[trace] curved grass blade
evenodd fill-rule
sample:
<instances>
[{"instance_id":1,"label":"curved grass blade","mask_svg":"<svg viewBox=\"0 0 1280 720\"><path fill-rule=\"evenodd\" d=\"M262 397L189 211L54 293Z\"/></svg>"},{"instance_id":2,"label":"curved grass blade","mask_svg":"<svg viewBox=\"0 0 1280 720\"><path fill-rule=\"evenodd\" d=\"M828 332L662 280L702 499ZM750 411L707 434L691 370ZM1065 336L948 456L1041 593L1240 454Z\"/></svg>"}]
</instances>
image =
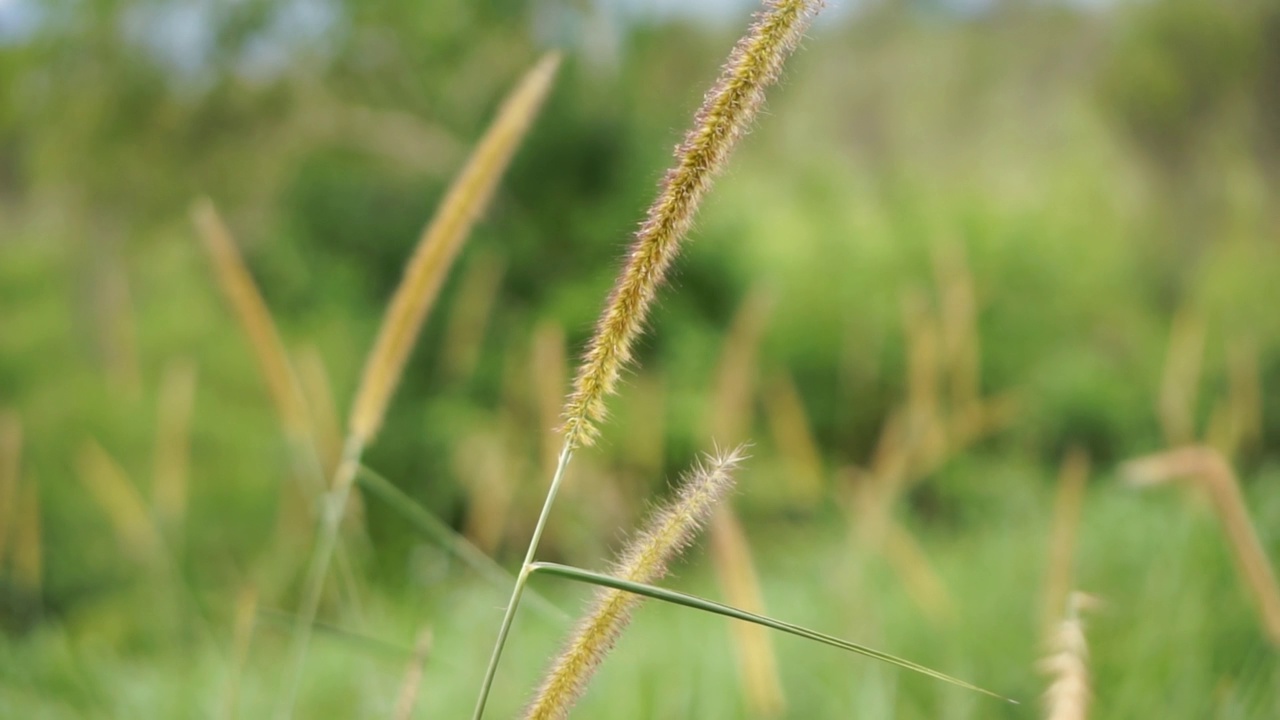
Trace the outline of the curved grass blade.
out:
<instances>
[{"instance_id":1,"label":"curved grass blade","mask_svg":"<svg viewBox=\"0 0 1280 720\"><path fill-rule=\"evenodd\" d=\"M1017 701L910 661L861 645L782 621L748 612L703 598L650 585L628 581L576 567L553 563L540 562L530 565L530 575L540 573L575 581L619 590L759 625L855 653L925 675L951 684L1015 704Z\"/></svg>"},{"instance_id":2,"label":"curved grass blade","mask_svg":"<svg viewBox=\"0 0 1280 720\"><path fill-rule=\"evenodd\" d=\"M371 492L396 511L417 529L447 551L460 559L485 579L498 587L505 588L515 581L515 576L436 516L397 487L388 479L366 466L361 465L356 479L359 485ZM567 619L567 615L546 598L531 591L529 598L532 607L552 618L559 620Z\"/></svg>"}]
</instances>

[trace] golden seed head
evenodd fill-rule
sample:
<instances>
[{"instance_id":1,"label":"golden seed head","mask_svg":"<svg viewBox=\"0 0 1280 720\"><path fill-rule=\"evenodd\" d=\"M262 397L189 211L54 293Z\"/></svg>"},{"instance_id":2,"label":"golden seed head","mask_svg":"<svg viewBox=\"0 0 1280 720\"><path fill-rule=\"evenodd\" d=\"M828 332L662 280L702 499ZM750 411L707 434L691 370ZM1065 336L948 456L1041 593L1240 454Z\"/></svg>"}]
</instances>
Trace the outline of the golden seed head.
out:
<instances>
[{"instance_id":1,"label":"golden seed head","mask_svg":"<svg viewBox=\"0 0 1280 720\"><path fill-rule=\"evenodd\" d=\"M650 584L664 577L669 563L689 544L733 485L732 473L745 457L743 448L739 447L730 452L707 458L690 472L673 502L655 513L646 524L644 530L628 545L615 565L614 575L635 582ZM564 718L585 689L594 671L613 647L640 600L639 596L614 589L603 589L597 592L592 606L549 671L525 715L526 720L556 720Z\"/></svg>"},{"instance_id":2,"label":"golden seed head","mask_svg":"<svg viewBox=\"0 0 1280 720\"><path fill-rule=\"evenodd\" d=\"M351 433L367 443L376 434L422 324L471 228L491 197L500 179L548 93L560 61L559 53L549 53L528 72L499 110L497 116L476 147L466 165L449 190L436 214L424 232L387 310L373 349L368 357L349 422Z\"/></svg>"},{"instance_id":3,"label":"golden seed head","mask_svg":"<svg viewBox=\"0 0 1280 720\"><path fill-rule=\"evenodd\" d=\"M821 4L820 0L770 0L747 35L736 45L719 78L695 116L694 125L675 152L676 165L664 176L658 196L633 239L625 265L605 306L580 367L572 393L566 405L564 430L567 442L572 448L591 444L598 433L595 425L605 417L605 397L614 391L622 368L630 361L632 345L643 328L648 309L691 224L700 201L763 102L765 89L776 79L785 60Z\"/></svg>"},{"instance_id":4,"label":"golden seed head","mask_svg":"<svg viewBox=\"0 0 1280 720\"><path fill-rule=\"evenodd\" d=\"M293 436L305 434L309 415L305 401L296 383L284 344L268 308L225 223L210 198L200 198L192 208L192 218L209 257L218 283L248 338L269 393L286 434Z\"/></svg>"}]
</instances>

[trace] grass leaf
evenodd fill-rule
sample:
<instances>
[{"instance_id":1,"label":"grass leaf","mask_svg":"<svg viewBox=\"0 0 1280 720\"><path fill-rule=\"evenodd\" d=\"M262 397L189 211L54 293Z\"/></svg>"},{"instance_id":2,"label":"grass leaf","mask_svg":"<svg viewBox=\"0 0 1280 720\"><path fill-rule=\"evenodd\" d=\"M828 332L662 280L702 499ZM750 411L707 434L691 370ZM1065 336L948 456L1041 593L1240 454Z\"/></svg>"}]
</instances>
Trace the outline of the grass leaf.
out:
<instances>
[{"instance_id":1,"label":"grass leaf","mask_svg":"<svg viewBox=\"0 0 1280 720\"><path fill-rule=\"evenodd\" d=\"M584 583L615 589L759 625L855 653L925 675L964 688L1017 704L1014 700L916 663L861 645L782 621L748 612L726 605L695 596L646 584L633 582L576 567L538 561L530 567L530 574L540 573Z\"/></svg>"}]
</instances>

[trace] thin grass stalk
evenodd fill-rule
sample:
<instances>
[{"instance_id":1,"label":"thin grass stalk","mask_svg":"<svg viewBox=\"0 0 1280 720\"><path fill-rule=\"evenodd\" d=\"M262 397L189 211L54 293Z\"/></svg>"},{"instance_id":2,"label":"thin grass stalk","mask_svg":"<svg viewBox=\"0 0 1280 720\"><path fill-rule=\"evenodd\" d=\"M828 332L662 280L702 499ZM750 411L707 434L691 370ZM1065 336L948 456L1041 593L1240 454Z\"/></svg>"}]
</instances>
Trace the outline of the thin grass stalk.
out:
<instances>
[{"instance_id":1,"label":"thin grass stalk","mask_svg":"<svg viewBox=\"0 0 1280 720\"><path fill-rule=\"evenodd\" d=\"M14 536L10 555L11 575L16 585L35 599L37 609L44 605L38 601L42 595L44 568L44 556L39 486L34 477L29 475L21 487L18 497L18 518L14 526Z\"/></svg>"},{"instance_id":2,"label":"thin grass stalk","mask_svg":"<svg viewBox=\"0 0 1280 720\"><path fill-rule=\"evenodd\" d=\"M117 462L96 442L89 440L81 448L77 461L80 479L109 521L123 549L132 557L148 565L157 566L164 563L166 550L164 541L143 498Z\"/></svg>"},{"instance_id":3,"label":"thin grass stalk","mask_svg":"<svg viewBox=\"0 0 1280 720\"><path fill-rule=\"evenodd\" d=\"M939 297L940 340L942 360L948 384L948 395L951 411L963 415L980 400L980 341L977 329L977 307L973 278L966 261L963 246L953 240L935 245L933 256L936 291Z\"/></svg>"},{"instance_id":4,"label":"thin grass stalk","mask_svg":"<svg viewBox=\"0 0 1280 720\"><path fill-rule=\"evenodd\" d=\"M350 415L347 435L326 503L303 592L282 702L277 717L283 720L292 717L312 629L337 537L339 525L357 474L364 448L376 435L420 329L457 254L470 233L470 229L490 199L500 179L548 93L560 61L559 53L548 53L528 72L505 101L425 230L387 310L364 369Z\"/></svg>"},{"instance_id":5,"label":"thin grass stalk","mask_svg":"<svg viewBox=\"0 0 1280 720\"><path fill-rule=\"evenodd\" d=\"M1161 377L1158 398L1157 413L1166 444L1171 447L1185 445L1194 441L1196 436L1195 413L1201 381L1206 329L1204 322L1194 310L1188 307L1181 310L1174 318L1171 326L1168 349Z\"/></svg>"},{"instance_id":6,"label":"thin grass stalk","mask_svg":"<svg viewBox=\"0 0 1280 720\"><path fill-rule=\"evenodd\" d=\"M1200 483L1208 495L1232 550L1238 572L1253 600L1264 633L1272 644L1280 646L1280 584L1253 525L1237 478L1230 465L1220 453L1208 447L1193 446L1137 459L1124 466L1124 476L1136 485L1157 485L1179 478L1191 478Z\"/></svg>"},{"instance_id":7,"label":"thin grass stalk","mask_svg":"<svg viewBox=\"0 0 1280 720\"><path fill-rule=\"evenodd\" d=\"M466 383L474 373L492 313L500 295L506 262L494 252L477 255L461 280L444 335L442 366L445 377L452 383Z\"/></svg>"},{"instance_id":8,"label":"thin grass stalk","mask_svg":"<svg viewBox=\"0 0 1280 720\"><path fill-rule=\"evenodd\" d=\"M795 383L785 371L779 371L767 386L764 395L766 413L773 438L787 465L786 472L789 499L803 507L813 507L821 500L825 489L824 482L825 472L818 444L813 434L806 410Z\"/></svg>"},{"instance_id":9,"label":"thin grass stalk","mask_svg":"<svg viewBox=\"0 0 1280 720\"><path fill-rule=\"evenodd\" d=\"M623 552L612 575L632 582L649 584L664 577L670 563L694 538L733 486L732 474L745 455L741 447L730 452L707 458L687 476L675 501L654 514ZM554 662L524 714L525 720L562 720L585 691L588 682L628 623L639 597L614 589L598 591L591 609L576 627L564 649Z\"/></svg>"},{"instance_id":10,"label":"thin grass stalk","mask_svg":"<svg viewBox=\"0 0 1280 720\"><path fill-rule=\"evenodd\" d=\"M429 656L433 641L433 633L431 628L425 628L419 633L414 652L406 671L392 716L393 720L410 720L414 712L418 697L425 665Z\"/></svg>"},{"instance_id":11,"label":"thin grass stalk","mask_svg":"<svg viewBox=\"0 0 1280 720\"><path fill-rule=\"evenodd\" d=\"M324 477L332 478L340 455L343 438L337 409L333 394L330 376L319 350L314 345L305 345L295 354L299 380L311 415L312 432Z\"/></svg>"},{"instance_id":12,"label":"thin grass stalk","mask_svg":"<svg viewBox=\"0 0 1280 720\"><path fill-rule=\"evenodd\" d=\"M19 482L22 470L23 433L20 418L16 412L7 410L0 413L0 564L4 560L8 546L15 535L18 515Z\"/></svg>"},{"instance_id":13,"label":"thin grass stalk","mask_svg":"<svg viewBox=\"0 0 1280 720\"><path fill-rule=\"evenodd\" d=\"M717 578L729 604L761 615L765 614L765 606L749 543L739 520L727 503L717 508L712 518L709 535L711 555ZM731 627L736 650L740 680L750 714L756 718L773 718L785 715L787 705L772 639L762 626L739 623Z\"/></svg>"},{"instance_id":14,"label":"thin grass stalk","mask_svg":"<svg viewBox=\"0 0 1280 720\"><path fill-rule=\"evenodd\" d=\"M195 364L189 360L173 361L165 367L160 386L156 424L156 437L153 452L152 479L152 503L163 530L168 533L172 544L177 545L187 508L190 458L190 433L196 391L197 371Z\"/></svg>"},{"instance_id":15,"label":"thin grass stalk","mask_svg":"<svg viewBox=\"0 0 1280 720\"><path fill-rule=\"evenodd\" d=\"M238 715L242 683L245 669L249 658L257 618L259 595L256 587L247 584L237 595L234 610L232 632L232 657L226 685L224 691L221 717L225 720L234 720Z\"/></svg>"},{"instance_id":16,"label":"thin grass stalk","mask_svg":"<svg viewBox=\"0 0 1280 720\"><path fill-rule=\"evenodd\" d=\"M1090 470L1089 456L1082 448L1074 447L1066 454L1059 473L1057 490L1053 510L1053 518L1048 563L1048 573L1044 587L1043 616L1045 627L1049 628L1058 623L1066 612L1070 590L1075 584L1075 562L1076 542L1084 494Z\"/></svg>"},{"instance_id":17,"label":"thin grass stalk","mask_svg":"<svg viewBox=\"0 0 1280 720\"><path fill-rule=\"evenodd\" d=\"M633 240L627 261L611 293L583 359L564 411L563 447L495 641L473 717L481 720L497 667L545 527L575 448L591 445L605 414L605 400L616 388L622 368L631 358L632 346L644 326L648 310L692 222L700 201L763 103L765 90L777 77L785 61L822 4L822 0L769 0L749 32L735 47L721 75L695 116L694 126L676 152L676 164L663 180L659 194Z\"/></svg>"}]
</instances>

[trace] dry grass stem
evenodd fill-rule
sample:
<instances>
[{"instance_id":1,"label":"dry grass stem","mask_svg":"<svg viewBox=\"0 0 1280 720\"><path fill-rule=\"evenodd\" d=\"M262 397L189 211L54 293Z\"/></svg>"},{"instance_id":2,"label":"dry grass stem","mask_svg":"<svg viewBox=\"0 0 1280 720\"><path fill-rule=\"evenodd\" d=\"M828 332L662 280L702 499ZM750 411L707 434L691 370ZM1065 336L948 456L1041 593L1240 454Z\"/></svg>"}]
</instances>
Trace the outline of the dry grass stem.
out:
<instances>
[{"instance_id":1,"label":"dry grass stem","mask_svg":"<svg viewBox=\"0 0 1280 720\"><path fill-rule=\"evenodd\" d=\"M433 631L429 628L425 628L419 633L412 658L406 671L392 716L393 720L409 720L413 715L419 693L424 668L429 656L433 641Z\"/></svg>"},{"instance_id":2,"label":"dry grass stem","mask_svg":"<svg viewBox=\"0 0 1280 720\"><path fill-rule=\"evenodd\" d=\"M718 506L713 515L709 530L711 555L717 578L728 604L753 613L764 615L766 610L750 547L741 524L728 503ZM747 623L732 623L731 627L737 652L740 680L752 718L773 718L785 715L786 703L771 635L765 627Z\"/></svg>"},{"instance_id":3,"label":"dry grass stem","mask_svg":"<svg viewBox=\"0 0 1280 720\"><path fill-rule=\"evenodd\" d=\"M1227 396L1214 407L1206 434L1207 443L1218 450L1228 459L1236 457L1240 450L1256 443L1260 439L1262 431L1262 391L1260 382L1256 348L1250 341L1238 340L1227 347Z\"/></svg>"},{"instance_id":4,"label":"dry grass stem","mask_svg":"<svg viewBox=\"0 0 1280 720\"><path fill-rule=\"evenodd\" d=\"M165 547L144 500L123 469L99 444L91 440L82 445L77 461L79 476L95 502L100 506L114 530L123 549L136 560L151 564L163 562Z\"/></svg>"},{"instance_id":5,"label":"dry grass stem","mask_svg":"<svg viewBox=\"0 0 1280 720\"><path fill-rule=\"evenodd\" d=\"M6 410L0 413L0 563L2 563L9 543L15 536L20 512L18 507L19 491L19 482L22 471L22 463L23 435L21 422L16 412Z\"/></svg>"},{"instance_id":6,"label":"dry grass stem","mask_svg":"<svg viewBox=\"0 0 1280 720\"><path fill-rule=\"evenodd\" d=\"M489 320L500 293L502 281L505 271L505 263L495 252L477 254L462 278L444 336L442 365L445 376L452 382L465 383L473 374L479 358Z\"/></svg>"},{"instance_id":7,"label":"dry grass stem","mask_svg":"<svg viewBox=\"0 0 1280 720\"><path fill-rule=\"evenodd\" d=\"M1044 588L1043 617L1046 627L1051 627L1059 621L1066 610L1068 595L1075 582L1075 562L1076 538L1079 527L1082 504L1090 470L1089 457L1085 451L1077 447L1071 449L1065 456L1059 473L1057 490L1054 504L1051 540L1048 562L1048 573Z\"/></svg>"},{"instance_id":8,"label":"dry grass stem","mask_svg":"<svg viewBox=\"0 0 1280 720\"><path fill-rule=\"evenodd\" d=\"M665 576L669 564L694 538L699 528L704 524L733 485L732 473L744 457L742 447L707 459L686 477L674 502L654 514L637 537L629 544L616 564L613 575L636 582L652 583ZM616 642L641 598L619 590L605 589L597 592L592 607L574 631L568 643L554 662L524 716L528 720L548 720L565 718L576 701L583 694L592 675Z\"/></svg>"},{"instance_id":9,"label":"dry grass stem","mask_svg":"<svg viewBox=\"0 0 1280 720\"><path fill-rule=\"evenodd\" d=\"M1206 329L1203 320L1192 310L1185 308L1175 316L1170 332L1169 345L1160 383L1157 412L1166 443L1170 446L1180 446L1193 442L1196 436L1195 413L1201 378Z\"/></svg>"},{"instance_id":10,"label":"dry grass stem","mask_svg":"<svg viewBox=\"0 0 1280 720\"><path fill-rule=\"evenodd\" d=\"M933 256L936 288L939 297L940 315L940 345L943 367L949 386L949 400L953 412L964 412L979 401L980 389L980 343L977 327L977 304L974 284L962 246L954 242L944 242L935 246Z\"/></svg>"},{"instance_id":11,"label":"dry grass stem","mask_svg":"<svg viewBox=\"0 0 1280 720\"><path fill-rule=\"evenodd\" d=\"M241 686L245 668L248 662L257 617L259 594L255 586L249 585L241 589L236 598L233 620L232 635L232 655L226 687L224 691L223 704L221 717L225 720L233 720L238 714Z\"/></svg>"},{"instance_id":12,"label":"dry grass stem","mask_svg":"<svg viewBox=\"0 0 1280 720\"><path fill-rule=\"evenodd\" d=\"M557 324L550 322L541 322L534 328L530 353L529 378L533 392L540 432L540 458L547 478L554 470L560 449L560 439L557 431L568 373L564 330Z\"/></svg>"},{"instance_id":13,"label":"dry grass stem","mask_svg":"<svg viewBox=\"0 0 1280 720\"><path fill-rule=\"evenodd\" d=\"M190 434L196 392L197 372L195 364L187 359L169 363L164 370L159 391L152 475L152 503L158 519L172 538L178 534L187 510L190 455Z\"/></svg>"},{"instance_id":14,"label":"dry grass stem","mask_svg":"<svg viewBox=\"0 0 1280 720\"><path fill-rule=\"evenodd\" d=\"M515 492L515 483L517 476L515 458L505 445L503 432L481 430L464 439L459 446L455 459L456 469L467 493L468 507L462 533L487 555L493 556L503 539Z\"/></svg>"},{"instance_id":15,"label":"dry grass stem","mask_svg":"<svg viewBox=\"0 0 1280 720\"><path fill-rule=\"evenodd\" d=\"M197 202L193 208L193 219L210 259L219 285L247 336L269 393L286 434L294 442L308 435L309 415L306 403L292 370L285 348L270 312L227 227L212 202L206 198Z\"/></svg>"},{"instance_id":16,"label":"dry grass stem","mask_svg":"<svg viewBox=\"0 0 1280 720\"><path fill-rule=\"evenodd\" d=\"M503 105L444 198L436 214L425 230L406 268L404 277L391 300L372 350L368 356L349 421L349 433L364 445L376 435L421 326L434 302L449 270L470 233L471 228L486 206L505 170L550 90L560 59L558 54L550 53L529 71Z\"/></svg>"},{"instance_id":17,"label":"dry grass stem","mask_svg":"<svg viewBox=\"0 0 1280 720\"><path fill-rule=\"evenodd\" d=\"M822 3L817 0L771 0L747 35L736 46L718 81L707 95L694 120L694 126L676 150L676 164L665 176L658 196L633 240L627 260L608 301L582 361L565 413L565 436L569 448L591 445L606 412L605 398L615 390L623 367L629 363L635 338L642 332L649 307L690 226L700 202L742 134L746 131L764 100L764 89L776 79L784 62Z\"/></svg>"},{"instance_id":18,"label":"dry grass stem","mask_svg":"<svg viewBox=\"0 0 1280 720\"><path fill-rule=\"evenodd\" d=\"M1051 654L1041 662L1041 670L1051 677L1051 683L1045 694L1046 720L1086 720L1091 699L1088 659L1088 650L1081 613L1095 601L1088 596L1075 592L1070 596L1065 613L1051 639Z\"/></svg>"},{"instance_id":19,"label":"dry grass stem","mask_svg":"<svg viewBox=\"0 0 1280 720\"><path fill-rule=\"evenodd\" d=\"M33 597L40 597L43 585L44 552L43 547L40 497L38 484L29 476L19 492L18 505L18 518L14 525L14 535L11 552L11 574L16 584Z\"/></svg>"},{"instance_id":20,"label":"dry grass stem","mask_svg":"<svg viewBox=\"0 0 1280 720\"><path fill-rule=\"evenodd\" d=\"M1193 446L1141 458L1125 465L1124 476L1135 484L1144 486L1161 484L1180 478L1190 478L1198 482L1208 494L1233 553L1239 573L1255 604L1266 636L1274 644L1280 646L1280 585L1250 518L1238 480L1230 465L1222 455L1211 448Z\"/></svg>"},{"instance_id":21,"label":"dry grass stem","mask_svg":"<svg viewBox=\"0 0 1280 720\"><path fill-rule=\"evenodd\" d=\"M295 364L298 376L310 414L312 433L325 477L332 477L341 451L342 437L341 424L333 394L331 377L321 354L314 345L305 345L297 351Z\"/></svg>"},{"instance_id":22,"label":"dry grass stem","mask_svg":"<svg viewBox=\"0 0 1280 720\"><path fill-rule=\"evenodd\" d=\"M716 375L716 386L709 427L712 436L727 442L741 442L746 440L751 425L758 373L758 357L772 303L768 295L762 290L757 289L751 292L739 307L727 332Z\"/></svg>"},{"instance_id":23,"label":"dry grass stem","mask_svg":"<svg viewBox=\"0 0 1280 720\"><path fill-rule=\"evenodd\" d=\"M803 507L811 507L821 500L825 491L824 484L825 472L818 443L813 435L805 408L798 390L788 374L779 371L768 385L764 396L766 413L772 436L780 454L786 463L786 480L791 501Z\"/></svg>"}]
</instances>

